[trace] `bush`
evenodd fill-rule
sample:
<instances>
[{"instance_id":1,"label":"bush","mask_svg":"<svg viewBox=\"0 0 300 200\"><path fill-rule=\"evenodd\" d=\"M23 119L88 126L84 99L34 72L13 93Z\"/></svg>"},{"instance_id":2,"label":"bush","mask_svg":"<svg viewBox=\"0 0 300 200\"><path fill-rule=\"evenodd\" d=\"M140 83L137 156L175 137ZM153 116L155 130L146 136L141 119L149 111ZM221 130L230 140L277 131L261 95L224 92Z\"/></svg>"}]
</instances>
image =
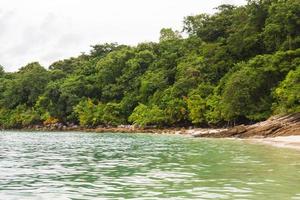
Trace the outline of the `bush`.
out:
<instances>
[{"instance_id":1,"label":"bush","mask_svg":"<svg viewBox=\"0 0 300 200\"><path fill-rule=\"evenodd\" d=\"M1 109L0 112L1 117L0 118L0 126L2 126L4 128L20 128L40 123L41 121L39 114L33 109L32 108L28 108L24 105L19 105L21 106L16 107L16 109L12 110Z\"/></svg>"},{"instance_id":2,"label":"bush","mask_svg":"<svg viewBox=\"0 0 300 200\"><path fill-rule=\"evenodd\" d=\"M161 110L158 106L154 105L150 107L143 104L139 104L134 110L130 117L129 116L129 121L140 126L144 127L148 125L161 125L165 123L167 119L166 120L166 116L163 110Z\"/></svg>"}]
</instances>

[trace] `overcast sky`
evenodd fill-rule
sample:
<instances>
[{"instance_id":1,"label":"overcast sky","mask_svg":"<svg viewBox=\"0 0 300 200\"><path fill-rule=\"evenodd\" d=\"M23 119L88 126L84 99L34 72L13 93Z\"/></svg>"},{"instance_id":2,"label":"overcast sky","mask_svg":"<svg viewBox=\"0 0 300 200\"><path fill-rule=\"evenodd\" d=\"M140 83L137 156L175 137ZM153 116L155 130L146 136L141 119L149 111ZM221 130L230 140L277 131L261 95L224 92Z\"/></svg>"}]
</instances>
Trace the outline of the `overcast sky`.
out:
<instances>
[{"instance_id":1,"label":"overcast sky","mask_svg":"<svg viewBox=\"0 0 300 200\"><path fill-rule=\"evenodd\" d=\"M174 29L181 30L184 16L202 13L213 13L216 6L226 3L240 5L245 4L245 0L25 0L0 0L0 65L3 65L6 71L14 71L30 62L39 61L42 65L46 67L54 61L78 55L82 52L89 52L91 45L108 42L117 42L120 44L129 44L134 45L141 42L152 41L157 41L159 37L159 32L162 27L170 27Z\"/></svg>"}]
</instances>

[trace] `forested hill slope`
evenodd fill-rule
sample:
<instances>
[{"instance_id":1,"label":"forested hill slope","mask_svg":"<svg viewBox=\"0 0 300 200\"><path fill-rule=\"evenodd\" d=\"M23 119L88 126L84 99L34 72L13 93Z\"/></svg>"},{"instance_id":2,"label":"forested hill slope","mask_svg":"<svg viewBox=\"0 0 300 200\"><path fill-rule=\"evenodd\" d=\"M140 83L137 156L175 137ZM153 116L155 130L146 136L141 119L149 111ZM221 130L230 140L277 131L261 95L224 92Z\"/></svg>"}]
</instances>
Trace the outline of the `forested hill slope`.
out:
<instances>
[{"instance_id":1,"label":"forested hill slope","mask_svg":"<svg viewBox=\"0 0 300 200\"><path fill-rule=\"evenodd\" d=\"M183 126L187 125L206 126L212 125L217 126L236 123L250 123L263 120L274 114L283 113L294 113L300 111L300 0L250 0L247 5L239 7L228 5L220 5L214 15L201 14L194 16L189 16L184 19L183 30L189 37L183 38L180 32L167 28L162 29L159 43L142 43L136 46L131 46L112 44L102 44L93 46L90 53L53 63L47 70L38 63L31 63L14 73L6 73L0 67L0 126L4 128L19 128L34 124L69 123L79 123L84 126L111 125L128 124L170 126Z\"/></svg>"}]
</instances>

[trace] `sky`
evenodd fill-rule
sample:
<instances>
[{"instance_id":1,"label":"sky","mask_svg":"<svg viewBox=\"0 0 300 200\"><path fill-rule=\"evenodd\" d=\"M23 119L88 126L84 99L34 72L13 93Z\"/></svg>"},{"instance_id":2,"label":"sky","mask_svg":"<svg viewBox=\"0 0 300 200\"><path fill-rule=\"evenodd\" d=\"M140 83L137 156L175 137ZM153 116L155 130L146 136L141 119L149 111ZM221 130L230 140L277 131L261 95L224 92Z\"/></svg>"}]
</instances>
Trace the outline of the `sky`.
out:
<instances>
[{"instance_id":1,"label":"sky","mask_svg":"<svg viewBox=\"0 0 300 200\"><path fill-rule=\"evenodd\" d=\"M175 30L182 30L183 17L203 13L213 13L216 6L223 4L228 4L241 5L245 4L245 0L25 0L0 0L0 63L6 71L15 71L19 68L31 62L40 62L44 67L48 67L52 62L79 55L83 52L89 53L91 45L114 42L121 44L135 45L142 42L158 41L159 37L159 33L162 28L172 28Z\"/></svg>"}]
</instances>

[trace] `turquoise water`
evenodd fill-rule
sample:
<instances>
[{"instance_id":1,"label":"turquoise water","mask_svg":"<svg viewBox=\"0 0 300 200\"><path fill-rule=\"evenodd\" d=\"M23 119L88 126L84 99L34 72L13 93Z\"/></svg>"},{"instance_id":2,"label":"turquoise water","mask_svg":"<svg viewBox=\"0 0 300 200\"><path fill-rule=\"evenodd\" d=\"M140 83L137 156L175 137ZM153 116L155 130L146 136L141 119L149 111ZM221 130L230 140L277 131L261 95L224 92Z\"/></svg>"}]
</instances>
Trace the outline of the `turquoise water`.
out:
<instances>
[{"instance_id":1,"label":"turquoise water","mask_svg":"<svg viewBox=\"0 0 300 200\"><path fill-rule=\"evenodd\" d=\"M300 151L282 149L263 145L249 144L245 141L214 139L196 139L180 136L170 136L139 134L102 134L90 133L4 132L0 132L0 200L17 199L152 199L300 199Z\"/></svg>"}]
</instances>

